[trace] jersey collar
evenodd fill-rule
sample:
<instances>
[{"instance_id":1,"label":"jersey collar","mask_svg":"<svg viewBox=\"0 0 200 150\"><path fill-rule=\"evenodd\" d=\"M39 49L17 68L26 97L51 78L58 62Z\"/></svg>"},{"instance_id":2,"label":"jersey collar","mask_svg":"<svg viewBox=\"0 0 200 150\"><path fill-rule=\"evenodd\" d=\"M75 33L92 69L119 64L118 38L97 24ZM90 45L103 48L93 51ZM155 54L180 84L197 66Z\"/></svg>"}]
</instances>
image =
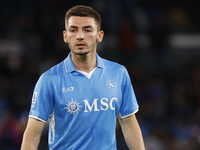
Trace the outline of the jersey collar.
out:
<instances>
[{"instance_id":1,"label":"jersey collar","mask_svg":"<svg viewBox=\"0 0 200 150\"><path fill-rule=\"evenodd\" d=\"M69 53L67 57L64 61L64 65L65 67L66 73L68 73L76 71L76 70L72 61L71 57L71 53ZM96 53L97 61L97 68L103 68L101 69L105 68L104 64L101 57Z\"/></svg>"}]
</instances>

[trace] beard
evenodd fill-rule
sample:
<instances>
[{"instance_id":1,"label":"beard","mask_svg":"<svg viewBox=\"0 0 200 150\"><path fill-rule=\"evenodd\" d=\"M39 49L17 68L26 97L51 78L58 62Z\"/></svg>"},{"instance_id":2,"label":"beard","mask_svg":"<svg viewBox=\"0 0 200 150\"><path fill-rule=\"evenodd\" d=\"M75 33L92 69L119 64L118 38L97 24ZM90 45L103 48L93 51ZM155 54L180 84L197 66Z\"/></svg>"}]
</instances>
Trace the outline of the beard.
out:
<instances>
[{"instance_id":1,"label":"beard","mask_svg":"<svg viewBox=\"0 0 200 150\"><path fill-rule=\"evenodd\" d=\"M79 49L75 47L75 46L68 43L69 48L71 52L77 55L83 55L81 56L89 54L91 52L96 50L97 43L94 43L90 46L86 45L86 47L85 48L81 48Z\"/></svg>"}]
</instances>

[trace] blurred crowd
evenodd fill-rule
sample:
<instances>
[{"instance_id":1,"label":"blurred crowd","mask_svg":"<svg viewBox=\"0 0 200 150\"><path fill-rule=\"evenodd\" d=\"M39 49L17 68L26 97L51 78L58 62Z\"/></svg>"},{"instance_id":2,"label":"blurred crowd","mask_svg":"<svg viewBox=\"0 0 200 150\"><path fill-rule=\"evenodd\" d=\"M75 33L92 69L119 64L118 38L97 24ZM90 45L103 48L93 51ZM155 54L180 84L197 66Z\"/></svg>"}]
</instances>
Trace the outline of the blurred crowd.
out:
<instances>
[{"instance_id":1,"label":"blurred crowd","mask_svg":"<svg viewBox=\"0 0 200 150\"><path fill-rule=\"evenodd\" d=\"M0 68L1 72L0 77L0 150L19 150L26 125L31 102L33 89L39 77L42 73L61 61L68 55L69 51L68 46L63 42L62 33L64 29L64 19L66 11L73 6L77 4L86 4L95 8L102 15L102 28L105 32L105 36L103 42L98 45L98 50L99 55L110 60L115 61L126 66L129 72L139 105L140 105L139 111L136 115L140 124L144 138L146 150L200 150L200 45L200 28L199 9L195 0L191 0L189 5L179 0L173 3L166 0L161 1L157 0L150 1L146 0L112 0L108 1L104 0L98 1L87 0L83 1L69 1L61 0L57 1L49 0L20 0L18 1L10 0L0 2ZM117 130L118 150L127 150L119 125L117 126ZM42 135L39 149L43 150L48 149L47 144L47 135L48 129L46 125ZM192 44L185 42L183 36L190 40Z\"/></svg>"}]
</instances>

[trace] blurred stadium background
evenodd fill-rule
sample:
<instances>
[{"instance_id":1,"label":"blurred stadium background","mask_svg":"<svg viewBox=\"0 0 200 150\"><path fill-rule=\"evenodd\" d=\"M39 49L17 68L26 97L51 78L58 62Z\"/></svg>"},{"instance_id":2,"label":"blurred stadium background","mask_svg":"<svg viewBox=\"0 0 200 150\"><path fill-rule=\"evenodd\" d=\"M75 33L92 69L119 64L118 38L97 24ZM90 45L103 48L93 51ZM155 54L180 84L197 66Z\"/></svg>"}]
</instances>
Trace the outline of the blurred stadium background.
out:
<instances>
[{"instance_id":1,"label":"blurred stadium background","mask_svg":"<svg viewBox=\"0 0 200 150\"><path fill-rule=\"evenodd\" d=\"M64 59L70 51L62 40L62 32L64 28L64 20L65 12L71 7L77 4L86 4L95 8L102 15L102 28L105 32L105 37L103 41L98 47L98 53L103 57L117 62L126 66L130 74L140 109L137 115L143 133L146 150L200 150L200 15L199 5L196 0L178 0L174 1L164 0L101 0L97 1L91 0L56 0L7 0L0 2L0 68L1 72L0 77L0 150L16 150L20 149L22 137L26 124L31 101L33 88L40 74ZM123 137L119 128L117 128L118 150L127 150ZM48 128L45 127L42 137L39 150L47 150L47 136Z\"/></svg>"}]
</instances>

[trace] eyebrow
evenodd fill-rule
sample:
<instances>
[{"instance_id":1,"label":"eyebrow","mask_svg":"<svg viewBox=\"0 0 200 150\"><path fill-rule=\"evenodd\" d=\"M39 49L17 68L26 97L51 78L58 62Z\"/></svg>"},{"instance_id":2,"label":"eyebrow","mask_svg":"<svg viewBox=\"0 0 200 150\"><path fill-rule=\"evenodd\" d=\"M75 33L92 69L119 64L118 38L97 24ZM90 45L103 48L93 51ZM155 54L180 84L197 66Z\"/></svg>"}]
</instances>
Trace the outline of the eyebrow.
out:
<instances>
[{"instance_id":1,"label":"eyebrow","mask_svg":"<svg viewBox=\"0 0 200 150\"><path fill-rule=\"evenodd\" d=\"M83 26L83 28L92 28L92 26L88 25L87 26ZM79 27L75 26L74 27L73 25L68 27L72 28L77 28Z\"/></svg>"}]
</instances>

